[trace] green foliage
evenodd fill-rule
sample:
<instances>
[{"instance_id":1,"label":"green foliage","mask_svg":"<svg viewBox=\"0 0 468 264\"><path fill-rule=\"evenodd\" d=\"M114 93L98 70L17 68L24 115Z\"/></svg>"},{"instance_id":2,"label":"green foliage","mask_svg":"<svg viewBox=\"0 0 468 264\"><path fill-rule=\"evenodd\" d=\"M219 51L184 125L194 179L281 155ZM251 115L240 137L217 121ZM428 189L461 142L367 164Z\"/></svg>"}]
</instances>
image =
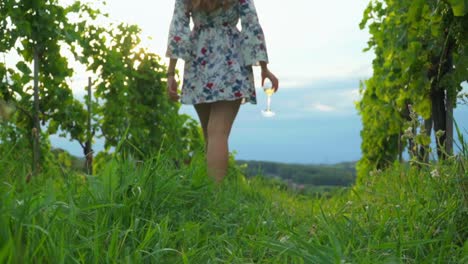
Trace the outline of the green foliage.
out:
<instances>
[{"instance_id":1,"label":"green foliage","mask_svg":"<svg viewBox=\"0 0 468 264\"><path fill-rule=\"evenodd\" d=\"M363 184L356 186L350 193L346 192L319 203L315 203L311 222L315 224L309 229L310 236L304 236L305 230L296 230L287 241L282 243L273 240L269 243L280 251L304 258L306 263L460 263L466 262L466 237L468 230L465 223L467 205L466 200L467 186L466 158L463 162L442 166L429 167L422 169L409 168L398 165L384 172L374 172L379 175L366 176L363 180Z\"/></svg>"},{"instance_id":2,"label":"green foliage","mask_svg":"<svg viewBox=\"0 0 468 264\"><path fill-rule=\"evenodd\" d=\"M108 28L89 26L89 30L82 33L81 44L84 52L78 57L88 64L88 69L100 76L95 82L96 91L94 96L102 102L97 107L99 127L105 139L105 146L108 150L112 147L117 147L120 141L124 143L116 150L141 158L154 155L159 152L171 152L174 158L178 153L181 161L188 158L190 153L203 145L201 134L195 121L186 115L178 115L180 105L170 102L166 92L166 86L165 73L168 69L161 62L160 57L140 47L139 28L133 25L119 24Z\"/></svg>"},{"instance_id":3,"label":"green foliage","mask_svg":"<svg viewBox=\"0 0 468 264\"><path fill-rule=\"evenodd\" d=\"M12 103L18 108L17 117L8 126L14 126L17 133L23 133L17 137L31 141L33 137L34 117L37 114L42 125L47 125L47 133L41 134L42 142L47 145L47 134L55 134L60 129L64 135L69 134L73 140L80 140L84 132L80 124L84 123L86 117L82 104L73 97L69 79L74 73L62 51L70 48L79 36L75 31L78 24L70 21L70 16L89 16L96 12L77 1L70 7L65 7L56 0L24 1L5 0L1 2L0 15L0 35L5 36L0 42L0 53L17 54L21 57L15 68L7 68L4 62L0 66L0 98ZM33 111L32 63L35 52L38 54L39 76L39 114ZM2 133L0 137L4 141L9 136ZM10 137L8 141L16 140ZM15 146L18 142L12 142Z\"/></svg>"},{"instance_id":4,"label":"green foliage","mask_svg":"<svg viewBox=\"0 0 468 264\"><path fill-rule=\"evenodd\" d=\"M315 185L342 186L350 186L354 183L356 176L355 167L355 163L344 163L333 165L310 165L288 164L271 162L253 161L243 161L239 160L237 164L245 165L245 175L248 177L253 177L259 175L263 175L269 178L278 178L285 181L290 181L296 184Z\"/></svg>"},{"instance_id":5,"label":"green foliage","mask_svg":"<svg viewBox=\"0 0 468 264\"><path fill-rule=\"evenodd\" d=\"M417 115L429 120L434 112L432 108L431 94L440 90L446 90L448 100L456 101L456 96L462 89L461 84L468 79L468 15L460 11L464 0L449 1L452 5L444 1L401 1L373 0L366 9L360 26L363 30L367 25L371 36L367 50L374 50L376 57L373 63L373 76L361 85L362 100L358 103L357 107L362 118L363 128L361 135L363 140L362 147L363 156L357 167L359 175L366 175L369 171L387 167L393 163L407 144L402 141L399 149L399 140L402 133L408 126L410 105ZM452 9L457 11L454 16Z\"/></svg>"},{"instance_id":6,"label":"green foliage","mask_svg":"<svg viewBox=\"0 0 468 264\"><path fill-rule=\"evenodd\" d=\"M68 170L52 160L48 172L26 184L20 175L24 172L24 165L1 157L0 162L9 165L9 173L1 173L0 200L0 263L32 263L38 260L50 263L100 263L115 262L138 263L209 263L214 262L245 263L466 263L466 204L467 160L418 169L396 166L390 170L377 173L379 177L365 177L361 185L318 199L297 195L287 191L282 183L257 177L248 180L240 174L240 168L231 167L228 179L219 187L206 178L203 156L195 156L190 165L176 168L170 158L161 155L144 161L115 157L104 164L97 176L88 176Z\"/></svg>"},{"instance_id":7,"label":"green foliage","mask_svg":"<svg viewBox=\"0 0 468 264\"><path fill-rule=\"evenodd\" d=\"M61 167L65 169L69 169L72 168L74 161L74 157L73 157L66 151L62 149L52 149L51 151L53 156L56 161Z\"/></svg>"},{"instance_id":8,"label":"green foliage","mask_svg":"<svg viewBox=\"0 0 468 264\"><path fill-rule=\"evenodd\" d=\"M466 0L450 0L448 1L452 7L454 15L457 16L463 16L468 13L468 1Z\"/></svg>"},{"instance_id":9,"label":"green foliage","mask_svg":"<svg viewBox=\"0 0 468 264\"><path fill-rule=\"evenodd\" d=\"M86 4L76 0L67 7L55 0L23 1L6 0L1 3L0 16L0 34L7 36L0 41L0 53L19 54L21 58L14 68L10 68L4 63L0 63L0 100L15 104L18 110L15 117L7 124L9 128L0 132L0 142L10 142L10 146L31 147L34 123L32 73L31 63L35 52L39 53L39 118L43 126L47 127L47 133L41 134L46 145L48 134L57 134L78 141L84 149L87 139L96 133L100 133L106 138L105 145L108 152L114 149L121 153L131 154L139 158L150 156L162 151L182 161L188 160L195 150L203 146L201 134L197 123L187 115L178 115L179 105L170 102L166 94L165 74L167 70L160 57L140 47L140 30L136 25L96 26L96 19L103 21L106 15ZM87 124L87 116L82 103L75 99L72 94L70 79L75 73L69 66L69 57L64 56L64 51L70 51L77 61L99 76L92 85L95 90L92 115L93 125L89 130ZM29 141L30 146L14 141L19 139Z\"/></svg>"}]
</instances>

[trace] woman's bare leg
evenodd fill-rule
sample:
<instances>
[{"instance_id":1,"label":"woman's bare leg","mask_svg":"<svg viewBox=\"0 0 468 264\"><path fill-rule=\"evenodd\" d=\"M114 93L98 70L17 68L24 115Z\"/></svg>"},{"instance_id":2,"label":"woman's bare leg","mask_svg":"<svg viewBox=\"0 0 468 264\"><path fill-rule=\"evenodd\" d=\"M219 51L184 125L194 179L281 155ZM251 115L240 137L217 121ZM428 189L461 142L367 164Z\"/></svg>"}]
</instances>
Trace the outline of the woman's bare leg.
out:
<instances>
[{"instance_id":1,"label":"woman's bare leg","mask_svg":"<svg viewBox=\"0 0 468 264\"><path fill-rule=\"evenodd\" d=\"M201 126L202 126L203 134L205 141L205 151L207 150L208 142L208 124L210 116L211 107L211 103L206 103L202 104L198 104L194 105L196 111L200 120Z\"/></svg>"},{"instance_id":2,"label":"woman's bare leg","mask_svg":"<svg viewBox=\"0 0 468 264\"><path fill-rule=\"evenodd\" d=\"M229 153L228 144L228 140L231 129L240 107L241 101L240 99L235 101L221 101L212 103L208 123L207 132L209 139L207 149L207 159L208 175L213 178L219 183L223 180L227 173Z\"/></svg>"}]
</instances>

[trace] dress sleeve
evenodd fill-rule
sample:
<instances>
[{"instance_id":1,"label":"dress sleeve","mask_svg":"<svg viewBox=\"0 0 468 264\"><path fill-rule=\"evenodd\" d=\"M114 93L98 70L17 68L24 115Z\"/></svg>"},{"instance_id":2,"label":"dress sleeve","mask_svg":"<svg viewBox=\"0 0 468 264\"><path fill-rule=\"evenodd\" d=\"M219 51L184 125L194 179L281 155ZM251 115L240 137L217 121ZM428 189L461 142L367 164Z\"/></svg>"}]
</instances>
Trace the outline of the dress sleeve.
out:
<instances>
[{"instance_id":1,"label":"dress sleeve","mask_svg":"<svg viewBox=\"0 0 468 264\"><path fill-rule=\"evenodd\" d=\"M168 43L167 46L166 57L171 58L178 59L189 60L191 56L191 41L190 37L191 33L190 26L190 15L184 2L184 0L176 0L175 3L174 11L169 31Z\"/></svg>"},{"instance_id":2,"label":"dress sleeve","mask_svg":"<svg viewBox=\"0 0 468 264\"><path fill-rule=\"evenodd\" d=\"M254 0L239 0L240 16L242 29L241 36L241 51L244 61L246 65L258 65L259 61L263 61L268 62L268 58L265 39L264 35L263 30L259 22L257 14L254 3Z\"/></svg>"}]
</instances>

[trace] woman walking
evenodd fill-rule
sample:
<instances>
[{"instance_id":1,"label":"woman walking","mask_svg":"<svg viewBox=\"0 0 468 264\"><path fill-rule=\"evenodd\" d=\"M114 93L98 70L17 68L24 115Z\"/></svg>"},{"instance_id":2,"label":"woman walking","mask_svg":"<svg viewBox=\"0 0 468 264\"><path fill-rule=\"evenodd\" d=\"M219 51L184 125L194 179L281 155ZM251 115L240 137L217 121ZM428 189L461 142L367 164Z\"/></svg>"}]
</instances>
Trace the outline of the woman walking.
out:
<instances>
[{"instance_id":1,"label":"woman walking","mask_svg":"<svg viewBox=\"0 0 468 264\"><path fill-rule=\"evenodd\" d=\"M166 56L170 58L168 73L168 92L171 99L175 101L181 99L181 103L194 105L202 126L206 147L208 175L220 183L226 175L228 164L228 140L232 126L242 102L249 102L256 105L256 96L252 66L261 66L262 86L266 78L270 79L276 92L279 84L278 79L268 69L268 58L265 40L262 29L259 23L253 0L175 0L175 7L170 29ZM177 59L185 60L182 90L180 98L177 92L178 84L174 78ZM241 32L236 26L240 18L242 28ZM190 29L190 19L193 20L194 28Z\"/></svg>"}]
</instances>

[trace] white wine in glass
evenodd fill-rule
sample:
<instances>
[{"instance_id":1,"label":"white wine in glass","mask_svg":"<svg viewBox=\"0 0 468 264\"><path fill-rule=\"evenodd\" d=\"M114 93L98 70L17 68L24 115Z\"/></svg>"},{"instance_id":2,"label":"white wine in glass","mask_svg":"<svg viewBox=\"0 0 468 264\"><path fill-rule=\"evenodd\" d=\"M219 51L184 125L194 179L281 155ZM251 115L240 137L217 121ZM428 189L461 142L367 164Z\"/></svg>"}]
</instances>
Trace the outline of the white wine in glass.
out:
<instances>
[{"instance_id":1,"label":"white wine in glass","mask_svg":"<svg viewBox=\"0 0 468 264\"><path fill-rule=\"evenodd\" d=\"M271 117L275 116L275 112L271 111L271 97L274 93L275 92L272 84L270 80L266 79L263 86L263 89L267 96L267 108L266 110L262 110L262 114L266 117Z\"/></svg>"}]
</instances>

